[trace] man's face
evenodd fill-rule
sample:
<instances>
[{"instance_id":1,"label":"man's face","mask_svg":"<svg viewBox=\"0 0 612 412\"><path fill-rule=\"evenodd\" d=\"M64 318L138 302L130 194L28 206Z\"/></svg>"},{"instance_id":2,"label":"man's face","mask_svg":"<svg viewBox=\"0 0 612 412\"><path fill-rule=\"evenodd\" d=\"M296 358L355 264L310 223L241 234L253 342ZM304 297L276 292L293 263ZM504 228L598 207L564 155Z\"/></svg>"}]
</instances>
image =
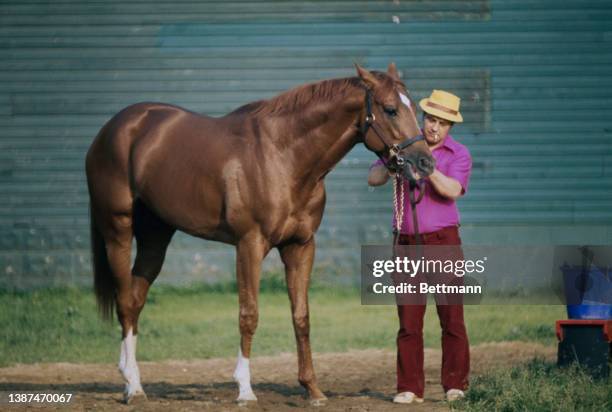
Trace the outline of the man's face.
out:
<instances>
[{"instance_id":1,"label":"man's face","mask_svg":"<svg viewBox=\"0 0 612 412\"><path fill-rule=\"evenodd\" d=\"M429 145L435 145L445 139L453 125L452 122L427 113L425 113L424 118L424 136L426 140Z\"/></svg>"}]
</instances>

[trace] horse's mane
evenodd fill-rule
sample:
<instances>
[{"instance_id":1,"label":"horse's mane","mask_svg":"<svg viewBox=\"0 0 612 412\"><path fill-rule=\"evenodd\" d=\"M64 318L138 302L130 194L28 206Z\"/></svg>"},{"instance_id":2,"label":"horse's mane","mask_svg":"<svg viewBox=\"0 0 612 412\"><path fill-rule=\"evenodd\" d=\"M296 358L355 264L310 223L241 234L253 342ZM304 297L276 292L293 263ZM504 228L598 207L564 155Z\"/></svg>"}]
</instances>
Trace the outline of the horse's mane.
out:
<instances>
[{"instance_id":1,"label":"horse's mane","mask_svg":"<svg viewBox=\"0 0 612 412\"><path fill-rule=\"evenodd\" d=\"M236 109L231 114L247 114L258 116L264 116L276 114L287 114L301 111L305 106L313 103L313 101L324 102L331 102L342 98L361 84L361 80L357 77L347 78L325 80L296 87L267 100L261 100L249 103Z\"/></svg>"}]
</instances>

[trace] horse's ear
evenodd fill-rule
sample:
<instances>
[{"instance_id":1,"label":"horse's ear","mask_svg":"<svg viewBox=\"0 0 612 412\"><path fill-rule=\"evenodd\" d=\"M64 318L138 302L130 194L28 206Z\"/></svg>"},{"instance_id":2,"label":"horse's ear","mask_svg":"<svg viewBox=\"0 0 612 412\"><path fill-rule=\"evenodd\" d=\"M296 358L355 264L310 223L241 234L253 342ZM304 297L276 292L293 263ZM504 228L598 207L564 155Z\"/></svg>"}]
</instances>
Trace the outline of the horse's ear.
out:
<instances>
[{"instance_id":1,"label":"horse's ear","mask_svg":"<svg viewBox=\"0 0 612 412\"><path fill-rule=\"evenodd\" d=\"M367 87L371 89L375 87L379 84L379 82L373 74L356 63L355 64L356 69L358 75L361 79L366 85Z\"/></svg>"},{"instance_id":2,"label":"horse's ear","mask_svg":"<svg viewBox=\"0 0 612 412\"><path fill-rule=\"evenodd\" d=\"M387 72L391 78L392 77L395 80L397 81L401 81L400 76L400 75L394 62L391 62L388 67Z\"/></svg>"}]
</instances>

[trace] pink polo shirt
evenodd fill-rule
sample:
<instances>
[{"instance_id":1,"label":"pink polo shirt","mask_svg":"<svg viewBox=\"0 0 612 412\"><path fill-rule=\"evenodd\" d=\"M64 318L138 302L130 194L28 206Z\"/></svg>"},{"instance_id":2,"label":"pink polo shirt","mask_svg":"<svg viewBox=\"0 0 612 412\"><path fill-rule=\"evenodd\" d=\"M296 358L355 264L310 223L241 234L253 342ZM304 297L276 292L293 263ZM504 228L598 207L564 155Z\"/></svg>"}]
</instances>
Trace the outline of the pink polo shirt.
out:
<instances>
[{"instance_id":1,"label":"pink polo shirt","mask_svg":"<svg viewBox=\"0 0 612 412\"><path fill-rule=\"evenodd\" d=\"M421 201L416 208L420 233L430 233L449 226L457 226L460 221L459 212L455 201L441 196L435 190L426 178L425 181L425 192ZM449 134L442 145L431 152L436 161L436 167L440 172L448 177L456 179L461 185L463 189L462 194L466 193L472 166L471 156L467 148L453 139ZM404 179L404 215L401 230L401 234L414 234L411 208L408 193L408 182ZM371 166L382 164L380 158ZM395 216L393 216L392 228L396 226ZM415 190L415 198L419 196L419 191Z\"/></svg>"}]
</instances>

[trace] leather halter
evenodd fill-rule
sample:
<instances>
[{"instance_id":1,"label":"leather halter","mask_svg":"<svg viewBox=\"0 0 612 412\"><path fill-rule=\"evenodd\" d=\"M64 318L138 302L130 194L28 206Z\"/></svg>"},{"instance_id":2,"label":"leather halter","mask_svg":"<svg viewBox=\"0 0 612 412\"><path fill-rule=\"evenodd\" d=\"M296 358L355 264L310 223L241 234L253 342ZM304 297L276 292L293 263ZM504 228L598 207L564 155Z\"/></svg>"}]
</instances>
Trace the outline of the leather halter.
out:
<instances>
[{"instance_id":1,"label":"leather halter","mask_svg":"<svg viewBox=\"0 0 612 412\"><path fill-rule=\"evenodd\" d=\"M405 160L399 156L400 151L421 140L425 140L424 136L420 134L412 138L408 138L397 144L391 143L388 142L383 133L381 133L375 122L376 118L372 111L372 94L370 89L366 87L365 107L366 105L366 115L360 131L365 145L366 143L366 135L370 128L374 131L376 135L383 144L385 148L381 151L376 151L372 150L378 157L382 159L383 163L387 169L391 170L388 164L383 157L383 153L388 153L390 157L395 157L398 166L402 169L405 167Z\"/></svg>"}]
</instances>

